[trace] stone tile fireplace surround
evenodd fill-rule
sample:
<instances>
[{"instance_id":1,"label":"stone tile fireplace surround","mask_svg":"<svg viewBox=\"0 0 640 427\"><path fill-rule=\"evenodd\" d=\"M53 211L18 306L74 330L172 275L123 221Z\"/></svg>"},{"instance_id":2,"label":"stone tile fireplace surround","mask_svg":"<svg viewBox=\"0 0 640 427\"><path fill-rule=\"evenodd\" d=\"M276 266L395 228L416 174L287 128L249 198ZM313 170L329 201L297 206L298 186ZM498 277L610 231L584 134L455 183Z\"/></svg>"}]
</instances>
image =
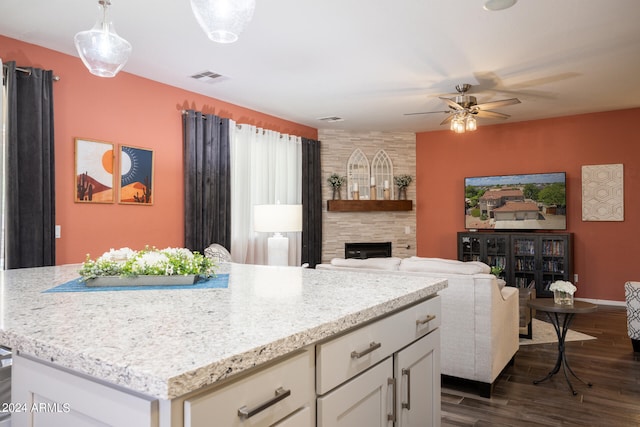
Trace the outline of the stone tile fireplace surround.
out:
<instances>
[{"instance_id":1,"label":"stone tile fireplace surround","mask_svg":"<svg viewBox=\"0 0 640 427\"><path fill-rule=\"evenodd\" d=\"M404 132L350 132L333 129L319 129L318 134L321 145L323 208L323 241L322 262L327 263L334 257L344 258L345 254L345 243L362 242L392 242L392 256L405 257L416 255L416 187L415 134ZM393 163L394 175L409 174L415 179L408 188L407 198L413 201L413 210L392 212L327 212L326 200L332 198L332 191L326 180L334 172L345 176L347 163L351 154L357 147L371 160L378 150L384 149ZM347 199L346 188L342 188L342 198Z\"/></svg>"}]
</instances>

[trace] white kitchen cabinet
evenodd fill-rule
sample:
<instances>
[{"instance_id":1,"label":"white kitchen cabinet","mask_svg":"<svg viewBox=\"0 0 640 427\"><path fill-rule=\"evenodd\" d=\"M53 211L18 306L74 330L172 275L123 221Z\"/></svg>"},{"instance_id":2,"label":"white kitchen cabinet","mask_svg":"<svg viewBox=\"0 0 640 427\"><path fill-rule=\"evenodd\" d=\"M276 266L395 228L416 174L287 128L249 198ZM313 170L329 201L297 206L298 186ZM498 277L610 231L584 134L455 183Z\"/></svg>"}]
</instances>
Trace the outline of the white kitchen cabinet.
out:
<instances>
[{"instance_id":1,"label":"white kitchen cabinet","mask_svg":"<svg viewBox=\"0 0 640 427\"><path fill-rule=\"evenodd\" d=\"M379 427L385 427L393 425L390 419L393 409L393 402L389 391L392 386L389 382L392 372L392 358L387 358L372 368L328 394L317 399L318 420L317 427L352 427L356 426Z\"/></svg>"},{"instance_id":2,"label":"white kitchen cabinet","mask_svg":"<svg viewBox=\"0 0 640 427\"><path fill-rule=\"evenodd\" d=\"M441 404L440 379L440 331L436 330L395 354L394 373L397 386L396 413L396 426L403 427L415 427L440 426L440 408Z\"/></svg>"},{"instance_id":3,"label":"white kitchen cabinet","mask_svg":"<svg viewBox=\"0 0 640 427\"><path fill-rule=\"evenodd\" d=\"M14 354L13 358L12 387L12 402L16 405L12 414L12 427L62 427L143 426L153 427L158 426L158 403L156 399L99 382L40 361Z\"/></svg>"},{"instance_id":4,"label":"white kitchen cabinet","mask_svg":"<svg viewBox=\"0 0 640 427\"><path fill-rule=\"evenodd\" d=\"M13 427L141 426L158 427L197 427L215 425L230 427L352 427L356 426L387 427L440 426L440 296L435 296L412 305L402 306L391 314L359 324L341 334L334 335L223 381L169 400L158 399L63 368L47 361L19 354L14 356L12 384L13 401L29 405L25 412L12 414Z\"/></svg>"},{"instance_id":5,"label":"white kitchen cabinet","mask_svg":"<svg viewBox=\"0 0 640 427\"><path fill-rule=\"evenodd\" d=\"M404 427L421 426L440 426L440 332L438 328L440 323L440 297L436 297L316 346L316 390L318 394L317 417L319 427L366 426Z\"/></svg>"}]
</instances>

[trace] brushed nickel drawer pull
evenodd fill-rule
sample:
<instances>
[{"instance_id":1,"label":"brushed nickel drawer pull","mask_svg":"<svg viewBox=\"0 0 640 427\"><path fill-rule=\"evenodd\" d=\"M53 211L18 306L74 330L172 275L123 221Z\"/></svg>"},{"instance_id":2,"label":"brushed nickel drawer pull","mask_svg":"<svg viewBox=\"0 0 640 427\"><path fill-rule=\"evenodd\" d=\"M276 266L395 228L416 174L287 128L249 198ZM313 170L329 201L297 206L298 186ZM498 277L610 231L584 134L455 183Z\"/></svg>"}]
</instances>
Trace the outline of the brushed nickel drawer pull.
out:
<instances>
[{"instance_id":1,"label":"brushed nickel drawer pull","mask_svg":"<svg viewBox=\"0 0 640 427\"><path fill-rule=\"evenodd\" d=\"M396 379L394 378L388 378L387 385L392 387L392 409L390 415L388 412L387 417L387 421L389 421L395 423L396 421L396 402L397 398L396 389Z\"/></svg>"},{"instance_id":2,"label":"brushed nickel drawer pull","mask_svg":"<svg viewBox=\"0 0 640 427\"><path fill-rule=\"evenodd\" d=\"M368 354L381 347L381 343L371 342L366 350L360 351L362 352L352 351L351 354L351 358L354 359L358 359Z\"/></svg>"},{"instance_id":3,"label":"brushed nickel drawer pull","mask_svg":"<svg viewBox=\"0 0 640 427\"><path fill-rule=\"evenodd\" d=\"M406 375L407 379L407 402L402 402L400 406L404 409L410 410L411 408L411 380L410 373L411 375L410 369L403 368L401 371L402 376Z\"/></svg>"},{"instance_id":4,"label":"brushed nickel drawer pull","mask_svg":"<svg viewBox=\"0 0 640 427\"><path fill-rule=\"evenodd\" d=\"M416 320L416 325L423 325L427 323L428 323L436 318L436 315L427 315L426 317Z\"/></svg>"},{"instance_id":5,"label":"brushed nickel drawer pull","mask_svg":"<svg viewBox=\"0 0 640 427\"><path fill-rule=\"evenodd\" d=\"M270 407L282 400L291 395L291 390L286 390L280 386L279 388L275 390L275 396L267 401L251 409L244 406L238 409L238 417L244 420L249 418Z\"/></svg>"}]
</instances>

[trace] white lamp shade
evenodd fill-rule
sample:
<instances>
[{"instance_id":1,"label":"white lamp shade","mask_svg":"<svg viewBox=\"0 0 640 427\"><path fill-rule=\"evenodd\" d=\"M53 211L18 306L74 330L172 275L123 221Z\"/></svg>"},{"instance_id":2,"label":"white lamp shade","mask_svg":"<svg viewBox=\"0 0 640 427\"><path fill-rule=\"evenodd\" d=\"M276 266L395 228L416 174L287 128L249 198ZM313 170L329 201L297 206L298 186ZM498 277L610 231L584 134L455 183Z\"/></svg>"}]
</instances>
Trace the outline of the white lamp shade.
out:
<instances>
[{"instance_id":1,"label":"white lamp shade","mask_svg":"<svg viewBox=\"0 0 640 427\"><path fill-rule=\"evenodd\" d=\"M291 232L298 232L302 231L302 205L295 205L276 204L272 205L254 205L254 230L258 232L272 232L276 233Z\"/></svg>"},{"instance_id":2,"label":"white lamp shade","mask_svg":"<svg viewBox=\"0 0 640 427\"><path fill-rule=\"evenodd\" d=\"M255 7L255 0L191 0L191 4L192 10L197 21L209 38L213 41L221 43L230 43L235 42L247 23L252 19Z\"/></svg>"}]
</instances>

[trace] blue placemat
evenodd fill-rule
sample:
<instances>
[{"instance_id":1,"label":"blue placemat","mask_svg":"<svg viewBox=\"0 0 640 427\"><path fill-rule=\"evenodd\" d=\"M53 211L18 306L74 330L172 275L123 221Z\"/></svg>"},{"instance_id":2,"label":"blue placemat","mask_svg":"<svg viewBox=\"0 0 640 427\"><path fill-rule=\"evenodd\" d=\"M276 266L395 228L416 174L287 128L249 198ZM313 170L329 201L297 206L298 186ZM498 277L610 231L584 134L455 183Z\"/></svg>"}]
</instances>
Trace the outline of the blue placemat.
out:
<instances>
[{"instance_id":1,"label":"blue placemat","mask_svg":"<svg viewBox=\"0 0 640 427\"><path fill-rule=\"evenodd\" d=\"M184 285L134 286L110 287L89 287L79 278L67 282L50 289L43 291L43 293L78 292L91 292L114 291L126 291L149 290L183 290L227 288L228 284L229 274L218 274L217 276L206 280L201 279L193 285Z\"/></svg>"}]
</instances>

